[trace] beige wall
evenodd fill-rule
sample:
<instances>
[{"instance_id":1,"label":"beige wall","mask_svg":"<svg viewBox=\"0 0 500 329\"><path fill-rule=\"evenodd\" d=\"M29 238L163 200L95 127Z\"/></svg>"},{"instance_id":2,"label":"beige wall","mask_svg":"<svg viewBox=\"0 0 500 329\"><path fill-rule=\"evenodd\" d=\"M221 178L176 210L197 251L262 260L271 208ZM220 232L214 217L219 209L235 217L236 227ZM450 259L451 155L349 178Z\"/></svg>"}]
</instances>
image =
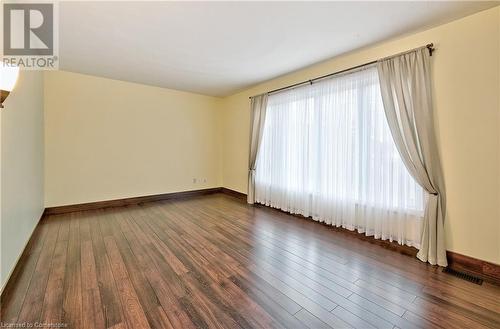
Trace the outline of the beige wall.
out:
<instances>
[{"instance_id":1,"label":"beige wall","mask_svg":"<svg viewBox=\"0 0 500 329\"><path fill-rule=\"evenodd\" d=\"M498 57L498 75L500 81L500 54ZM499 216L500 217L500 192L499 190L498 197L498 202L497 204L499 208L498 211ZM497 239L500 240L500 218L499 218L498 221L498 234ZM500 162L500 132L499 134L499 139L498 144L499 150L497 156ZM500 29L500 6L498 9L498 13L499 31ZM500 31L498 34L498 43L500 49ZM498 253L500 256L500 242L498 242ZM500 190L500 175L498 175L498 184ZM499 128L500 126L500 114L498 115L499 123ZM499 102L500 105L500 92L498 92ZM500 264L500 260L496 262Z\"/></svg>"},{"instance_id":2,"label":"beige wall","mask_svg":"<svg viewBox=\"0 0 500 329\"><path fill-rule=\"evenodd\" d=\"M444 170L448 201L448 217L446 223L447 246L449 250L500 264L500 209L498 205L500 198L500 159L500 105L499 91L500 61L499 43L500 37L500 7L497 7L430 30L356 51L267 82L224 99L222 104L223 150L223 186L246 193L249 134L249 96L367 62L432 42L438 48L432 59L433 65L434 98L437 115L437 131Z\"/></svg>"},{"instance_id":3,"label":"beige wall","mask_svg":"<svg viewBox=\"0 0 500 329\"><path fill-rule=\"evenodd\" d=\"M45 201L46 207L206 188L221 186L221 179L218 106L219 99L212 97L78 74L60 71L44 73L45 91Z\"/></svg>"},{"instance_id":4,"label":"beige wall","mask_svg":"<svg viewBox=\"0 0 500 329\"><path fill-rule=\"evenodd\" d=\"M4 104L5 108L0 110L0 166L1 170L0 181L0 269L0 288L4 286L42 214L44 208L43 185L43 78L40 72L23 72L20 75L15 88Z\"/></svg>"}]
</instances>

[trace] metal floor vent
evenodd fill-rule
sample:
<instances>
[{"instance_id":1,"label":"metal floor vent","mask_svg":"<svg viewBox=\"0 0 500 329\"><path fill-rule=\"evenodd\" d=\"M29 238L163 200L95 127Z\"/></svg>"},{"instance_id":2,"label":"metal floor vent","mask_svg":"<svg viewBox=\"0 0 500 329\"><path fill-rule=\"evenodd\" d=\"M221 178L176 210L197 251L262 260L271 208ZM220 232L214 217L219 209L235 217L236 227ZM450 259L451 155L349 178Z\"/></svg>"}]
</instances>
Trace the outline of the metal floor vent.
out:
<instances>
[{"instance_id":1,"label":"metal floor vent","mask_svg":"<svg viewBox=\"0 0 500 329\"><path fill-rule=\"evenodd\" d=\"M483 280L475 276L465 273L458 271L448 267L445 267L442 272L447 273L451 275L455 276L461 279L471 282L475 284L482 285L483 281Z\"/></svg>"}]
</instances>

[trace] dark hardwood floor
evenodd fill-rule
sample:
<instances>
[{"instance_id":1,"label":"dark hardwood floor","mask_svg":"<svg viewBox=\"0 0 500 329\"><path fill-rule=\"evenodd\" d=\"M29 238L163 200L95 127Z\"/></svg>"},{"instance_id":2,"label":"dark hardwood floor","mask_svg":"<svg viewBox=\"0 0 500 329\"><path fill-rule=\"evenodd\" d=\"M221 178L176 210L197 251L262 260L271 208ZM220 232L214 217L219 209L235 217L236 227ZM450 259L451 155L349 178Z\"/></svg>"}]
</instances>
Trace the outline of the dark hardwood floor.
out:
<instances>
[{"instance_id":1,"label":"dark hardwood floor","mask_svg":"<svg viewBox=\"0 0 500 329\"><path fill-rule=\"evenodd\" d=\"M69 328L314 328L500 328L500 287L485 283L481 286L467 282L444 273L439 269L412 258L335 231L323 225L260 206L252 207L224 193L186 199L148 203L141 205L48 216L41 221L3 295L1 313L3 325L13 323L40 323L54 327L61 323Z\"/></svg>"}]
</instances>

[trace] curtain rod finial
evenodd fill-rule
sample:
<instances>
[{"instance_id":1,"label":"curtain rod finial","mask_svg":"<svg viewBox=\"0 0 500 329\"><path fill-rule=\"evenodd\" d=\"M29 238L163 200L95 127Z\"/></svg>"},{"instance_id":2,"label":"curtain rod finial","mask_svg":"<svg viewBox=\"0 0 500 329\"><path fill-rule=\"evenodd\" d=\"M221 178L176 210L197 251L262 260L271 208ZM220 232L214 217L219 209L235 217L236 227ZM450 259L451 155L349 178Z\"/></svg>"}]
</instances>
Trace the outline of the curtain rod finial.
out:
<instances>
[{"instance_id":1,"label":"curtain rod finial","mask_svg":"<svg viewBox=\"0 0 500 329\"><path fill-rule=\"evenodd\" d=\"M434 44L432 43L428 44L426 46L429 51L430 56L432 56L434 51L435 51Z\"/></svg>"}]
</instances>

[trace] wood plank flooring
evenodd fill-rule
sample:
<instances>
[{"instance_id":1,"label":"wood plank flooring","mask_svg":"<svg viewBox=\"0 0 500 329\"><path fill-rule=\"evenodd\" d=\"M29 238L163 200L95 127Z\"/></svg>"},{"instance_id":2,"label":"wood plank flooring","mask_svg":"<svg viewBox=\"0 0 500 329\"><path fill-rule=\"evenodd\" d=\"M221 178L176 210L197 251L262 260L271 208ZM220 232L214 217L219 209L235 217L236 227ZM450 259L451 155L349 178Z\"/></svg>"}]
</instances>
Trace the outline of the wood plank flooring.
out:
<instances>
[{"instance_id":1,"label":"wood plank flooring","mask_svg":"<svg viewBox=\"0 0 500 329\"><path fill-rule=\"evenodd\" d=\"M485 283L479 286L443 273L439 269L414 259L338 232L323 225L261 206L250 207L237 199L222 193L207 196L51 216L45 217L38 226L2 297L1 316L2 325L17 323L39 323L47 327L90 328L345 328L500 328L500 287Z\"/></svg>"}]
</instances>

